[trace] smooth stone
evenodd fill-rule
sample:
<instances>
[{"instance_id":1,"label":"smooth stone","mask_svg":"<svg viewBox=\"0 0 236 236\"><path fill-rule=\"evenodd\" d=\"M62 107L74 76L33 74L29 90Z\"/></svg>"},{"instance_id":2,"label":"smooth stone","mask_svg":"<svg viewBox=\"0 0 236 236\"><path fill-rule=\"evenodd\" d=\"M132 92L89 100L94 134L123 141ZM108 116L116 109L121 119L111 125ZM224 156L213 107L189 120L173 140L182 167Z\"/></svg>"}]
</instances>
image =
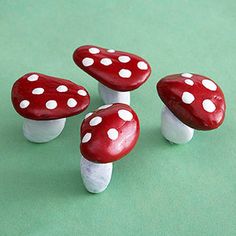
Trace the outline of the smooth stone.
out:
<instances>
[{"instance_id":1,"label":"smooth stone","mask_svg":"<svg viewBox=\"0 0 236 236\"><path fill-rule=\"evenodd\" d=\"M101 164L103 163L96 163L89 161L82 156L81 157L80 167L81 169L81 176L84 184L87 190L92 193L99 193L104 191L107 187L110 182L112 176L112 172L113 164L111 163Z\"/></svg>"},{"instance_id":2,"label":"smooth stone","mask_svg":"<svg viewBox=\"0 0 236 236\"><path fill-rule=\"evenodd\" d=\"M194 129L186 125L182 122L176 117L174 115L166 106L164 106L162 111L161 118L161 132L164 137L171 143L180 144L184 144L188 142L192 139L194 133Z\"/></svg>"},{"instance_id":3,"label":"smooth stone","mask_svg":"<svg viewBox=\"0 0 236 236\"><path fill-rule=\"evenodd\" d=\"M24 120L23 129L23 133L24 135L29 141L37 143L43 143L48 142L54 139L59 136L64 128L66 120L66 118L61 118L63 119L49 120L36 120L26 119Z\"/></svg>"},{"instance_id":4,"label":"smooth stone","mask_svg":"<svg viewBox=\"0 0 236 236\"><path fill-rule=\"evenodd\" d=\"M48 121L55 120L72 116L79 114L87 108L90 102L90 96L85 88L68 80L63 79L41 74L32 73L28 73L17 80L14 84L12 88L12 102L15 109L22 117L33 120L39 120Z\"/></svg>"},{"instance_id":5,"label":"smooth stone","mask_svg":"<svg viewBox=\"0 0 236 236\"><path fill-rule=\"evenodd\" d=\"M157 90L160 97L163 103L168 106L171 112L182 122L186 125L196 130L212 130L218 128L223 122L225 117L225 113L226 107L224 95L222 91L218 85L213 81L211 79L199 74L184 73L182 74L178 74L170 75L166 76L158 81L157 86Z\"/></svg>"},{"instance_id":6,"label":"smooth stone","mask_svg":"<svg viewBox=\"0 0 236 236\"><path fill-rule=\"evenodd\" d=\"M129 105L130 105L130 93L129 91L127 92L116 91L109 88L100 83L98 83L98 88L100 96L105 104L119 103L123 103Z\"/></svg>"}]
</instances>

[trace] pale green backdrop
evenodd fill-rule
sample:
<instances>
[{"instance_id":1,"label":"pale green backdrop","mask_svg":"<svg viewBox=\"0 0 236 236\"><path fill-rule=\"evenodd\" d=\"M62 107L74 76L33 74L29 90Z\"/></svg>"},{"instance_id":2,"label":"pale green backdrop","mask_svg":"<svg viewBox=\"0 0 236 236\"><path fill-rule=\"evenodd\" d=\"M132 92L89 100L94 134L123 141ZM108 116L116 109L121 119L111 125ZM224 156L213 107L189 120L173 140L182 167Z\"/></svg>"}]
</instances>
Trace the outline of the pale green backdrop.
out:
<instances>
[{"instance_id":1,"label":"pale green backdrop","mask_svg":"<svg viewBox=\"0 0 236 236\"><path fill-rule=\"evenodd\" d=\"M0 0L0 236L40 235L87 236L93 235L112 236L148 235L211 236L236 235L236 79L236 0L230 0L151 0L88 1L76 0L11 1ZM90 44L132 52L144 57L150 62L153 70L151 77L141 88L132 93L132 105L140 117L141 127L141 136L135 149L125 158L115 164L112 181L106 192L98 195L89 194L85 191L80 176L79 127L85 113L69 119L63 133L58 139L46 144L38 145L27 142L22 135L22 119L11 106L10 95L11 86L16 79L27 72L34 71L69 79L86 87L91 95L91 104L87 113L102 104L97 92L97 82L75 66L72 60L73 49L84 44ZM197 132L191 143L182 146L170 145L160 136L160 112L162 104L156 93L155 84L162 76L180 72L194 72L212 77L223 89L227 102L227 114L225 122L218 130L207 132Z\"/></svg>"}]
</instances>

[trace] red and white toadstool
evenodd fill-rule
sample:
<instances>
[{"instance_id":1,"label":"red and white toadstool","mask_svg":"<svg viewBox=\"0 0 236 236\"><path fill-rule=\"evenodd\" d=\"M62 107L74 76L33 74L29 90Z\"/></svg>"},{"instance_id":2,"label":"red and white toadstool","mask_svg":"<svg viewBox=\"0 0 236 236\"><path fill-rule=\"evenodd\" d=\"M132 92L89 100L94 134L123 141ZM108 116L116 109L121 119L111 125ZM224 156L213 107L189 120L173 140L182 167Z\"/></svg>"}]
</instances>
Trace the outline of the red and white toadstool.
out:
<instances>
[{"instance_id":1,"label":"red and white toadstool","mask_svg":"<svg viewBox=\"0 0 236 236\"><path fill-rule=\"evenodd\" d=\"M12 88L12 102L15 109L19 114L25 118L23 129L24 136L30 141L38 143L47 142L57 137L62 131L66 122L66 118L80 113L86 109L91 101L88 93L85 88L76 84L71 81L37 73L28 73L15 82Z\"/></svg>"},{"instance_id":2,"label":"red and white toadstool","mask_svg":"<svg viewBox=\"0 0 236 236\"><path fill-rule=\"evenodd\" d=\"M132 108L126 104L116 103L117 104L104 105L92 113L87 114L81 126L81 141L80 148L82 156L81 159L81 175L85 186L88 191L94 193L99 193L105 190L111 180L112 172L112 162L119 160L130 152L134 147L139 137L140 129L138 117Z\"/></svg>"},{"instance_id":3,"label":"red and white toadstool","mask_svg":"<svg viewBox=\"0 0 236 236\"><path fill-rule=\"evenodd\" d=\"M121 103L130 104L130 93L129 91L137 89L140 86L148 79L151 73L151 68L147 61L140 57L136 55L130 53L118 51L111 49L107 49L95 46L86 46L88 45L77 48L74 52L73 57L75 63L83 70L94 78L99 81L99 93L105 104L117 103Z\"/></svg>"},{"instance_id":4,"label":"red and white toadstool","mask_svg":"<svg viewBox=\"0 0 236 236\"><path fill-rule=\"evenodd\" d=\"M173 143L181 144L186 143L192 139L194 131L194 129L199 130L210 130L218 128L223 122L225 115L226 106L223 92L217 84L211 79L201 75L186 73L181 74L176 74L167 76L161 79L157 84L157 90L161 99L165 105L162 112L161 127L161 132L166 139Z\"/></svg>"}]
</instances>

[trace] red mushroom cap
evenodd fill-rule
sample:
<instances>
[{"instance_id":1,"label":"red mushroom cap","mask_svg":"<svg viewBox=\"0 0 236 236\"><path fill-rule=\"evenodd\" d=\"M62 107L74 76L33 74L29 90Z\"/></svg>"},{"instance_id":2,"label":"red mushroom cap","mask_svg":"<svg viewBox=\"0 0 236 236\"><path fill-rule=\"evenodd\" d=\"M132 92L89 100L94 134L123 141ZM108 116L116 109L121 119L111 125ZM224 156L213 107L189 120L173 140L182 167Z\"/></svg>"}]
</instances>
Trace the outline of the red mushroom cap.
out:
<instances>
[{"instance_id":1,"label":"red mushroom cap","mask_svg":"<svg viewBox=\"0 0 236 236\"><path fill-rule=\"evenodd\" d=\"M82 156L92 162L105 163L113 162L120 159L131 151L135 145L138 139L140 131L139 121L137 116L133 109L129 106L125 104L115 103L116 104L106 105L102 106L92 113L87 114L81 126L81 141L80 148Z\"/></svg>"},{"instance_id":2,"label":"red mushroom cap","mask_svg":"<svg viewBox=\"0 0 236 236\"><path fill-rule=\"evenodd\" d=\"M170 75L163 78L157 83L157 90L159 95L161 99L164 103L171 111L177 118L187 125L195 129L200 130L210 130L215 129L220 126L223 122L225 114L226 106L223 92L217 84L211 79L201 75L186 73L180 74Z\"/></svg>"},{"instance_id":3,"label":"red mushroom cap","mask_svg":"<svg viewBox=\"0 0 236 236\"><path fill-rule=\"evenodd\" d=\"M119 91L130 91L135 89L142 85L148 78L151 73L151 68L147 61L140 57L136 55L125 52L117 51L94 46L81 46L74 51L73 57L74 61L80 68L100 82L106 86L114 90Z\"/></svg>"},{"instance_id":4,"label":"red mushroom cap","mask_svg":"<svg viewBox=\"0 0 236 236\"><path fill-rule=\"evenodd\" d=\"M74 83L68 80L58 78L33 72L26 74L15 82L12 88L12 102L15 109L20 115L26 118L34 120L51 120L56 119L63 118L75 115L85 110L88 106L90 102L90 98L88 93L85 88Z\"/></svg>"}]
</instances>

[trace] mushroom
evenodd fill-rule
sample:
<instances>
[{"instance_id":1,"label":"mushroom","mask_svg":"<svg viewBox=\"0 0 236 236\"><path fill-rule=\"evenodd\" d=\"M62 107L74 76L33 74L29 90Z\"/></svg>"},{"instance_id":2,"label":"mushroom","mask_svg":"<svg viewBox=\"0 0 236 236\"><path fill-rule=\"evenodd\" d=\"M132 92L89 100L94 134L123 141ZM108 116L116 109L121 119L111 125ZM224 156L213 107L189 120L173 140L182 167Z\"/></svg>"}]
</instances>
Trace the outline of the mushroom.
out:
<instances>
[{"instance_id":1,"label":"mushroom","mask_svg":"<svg viewBox=\"0 0 236 236\"><path fill-rule=\"evenodd\" d=\"M118 51L111 49L107 49L99 47L86 45L78 48L74 51L73 58L75 63L83 70L99 82L98 87L100 95L105 104L117 103L121 103L130 104L130 93L129 91L137 89L139 87L147 80L151 73L151 68L147 61L140 57L136 55L130 53Z\"/></svg>"},{"instance_id":2,"label":"mushroom","mask_svg":"<svg viewBox=\"0 0 236 236\"><path fill-rule=\"evenodd\" d=\"M19 114L25 118L23 126L23 134L29 141L39 143L47 142L57 137L62 131L66 122L66 118L80 113L88 107L90 100L89 95L85 88L76 84L71 81L37 73L28 73L15 82L12 88L12 102L15 109Z\"/></svg>"},{"instance_id":3,"label":"mushroom","mask_svg":"<svg viewBox=\"0 0 236 236\"><path fill-rule=\"evenodd\" d=\"M223 92L217 84L211 79L201 75L188 73L184 73L180 74L176 74L167 76L161 79L157 84L157 90L161 99L165 105L162 111L161 124L161 131L164 137L172 143L181 144L189 142L193 138L194 129L199 130L212 130L218 128L223 122L225 115L226 106Z\"/></svg>"},{"instance_id":4,"label":"mushroom","mask_svg":"<svg viewBox=\"0 0 236 236\"><path fill-rule=\"evenodd\" d=\"M92 193L100 193L106 189L111 179L113 162L119 160L130 152L134 147L139 137L140 129L138 117L132 108L125 104L118 103L114 104L106 105L100 107L95 111L86 115L81 127L81 141L80 148L82 156L81 159L81 174L83 182L87 190Z\"/></svg>"}]
</instances>

